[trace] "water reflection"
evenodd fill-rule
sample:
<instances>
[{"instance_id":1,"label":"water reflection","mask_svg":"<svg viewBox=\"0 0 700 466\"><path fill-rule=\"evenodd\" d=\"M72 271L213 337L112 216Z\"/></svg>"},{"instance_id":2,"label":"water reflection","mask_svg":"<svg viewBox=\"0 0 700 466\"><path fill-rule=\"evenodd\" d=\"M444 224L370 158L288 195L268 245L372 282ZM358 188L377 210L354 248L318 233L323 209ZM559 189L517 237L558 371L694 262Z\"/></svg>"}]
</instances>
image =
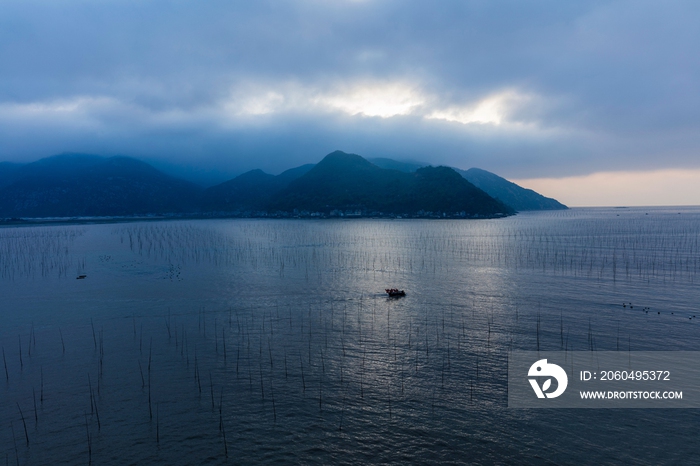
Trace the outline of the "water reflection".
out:
<instances>
[{"instance_id":1,"label":"water reflection","mask_svg":"<svg viewBox=\"0 0 700 466\"><path fill-rule=\"evenodd\" d=\"M175 463L285 461L294 462L467 461L498 463L514 461L603 462L612 457L639 463L682 461L699 452L689 434L697 421L695 414L626 413L626 426L608 413L532 413L506 409L506 352L510 349L588 349L592 340L599 349L662 349L698 349L696 320L676 315L694 307L699 212L689 211L670 223L668 213L628 212L618 223L615 211L583 211L519 216L497 221L290 221L222 220L4 229L2 297L0 336L7 372L0 402L0 416L10 422L0 435L7 462L67 464ZM618 445L632 438L658 439L657 429L672 433L677 442L664 456L647 442L636 442L634 450L620 452ZM389 286L407 289L407 298L389 299L380 292ZM86 280L76 280L69 271L78 264L88 272ZM36 264L55 253L63 258L45 269ZM622 302L640 303L638 308L621 307ZM643 312L647 305L660 314Z\"/></svg>"}]
</instances>

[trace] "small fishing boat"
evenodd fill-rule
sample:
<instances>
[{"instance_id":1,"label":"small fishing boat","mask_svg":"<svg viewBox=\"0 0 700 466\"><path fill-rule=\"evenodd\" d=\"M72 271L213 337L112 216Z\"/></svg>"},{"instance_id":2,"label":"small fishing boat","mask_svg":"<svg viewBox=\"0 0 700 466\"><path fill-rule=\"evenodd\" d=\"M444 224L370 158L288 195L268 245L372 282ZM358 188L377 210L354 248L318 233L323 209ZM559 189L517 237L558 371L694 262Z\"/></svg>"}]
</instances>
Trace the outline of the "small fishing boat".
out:
<instances>
[{"instance_id":1,"label":"small fishing boat","mask_svg":"<svg viewBox=\"0 0 700 466\"><path fill-rule=\"evenodd\" d=\"M406 294L404 290L400 290L393 288L395 289L385 289L385 291L388 295L390 297L401 297L406 296Z\"/></svg>"},{"instance_id":2,"label":"small fishing boat","mask_svg":"<svg viewBox=\"0 0 700 466\"><path fill-rule=\"evenodd\" d=\"M76 279L85 279L87 275L85 274L81 274L77 276Z\"/></svg>"}]
</instances>

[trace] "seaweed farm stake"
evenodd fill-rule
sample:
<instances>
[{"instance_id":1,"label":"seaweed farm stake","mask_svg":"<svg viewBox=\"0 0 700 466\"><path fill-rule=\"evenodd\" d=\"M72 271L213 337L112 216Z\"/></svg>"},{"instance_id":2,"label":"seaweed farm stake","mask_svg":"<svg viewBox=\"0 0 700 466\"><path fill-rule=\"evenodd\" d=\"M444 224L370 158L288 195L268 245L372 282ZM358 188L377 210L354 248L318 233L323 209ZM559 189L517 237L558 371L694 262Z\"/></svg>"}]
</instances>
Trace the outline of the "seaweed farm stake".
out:
<instances>
[{"instance_id":1,"label":"seaweed farm stake","mask_svg":"<svg viewBox=\"0 0 700 466\"><path fill-rule=\"evenodd\" d=\"M9 383L9 374L8 370L7 365L5 354L4 345L2 348L4 367L5 369L6 379Z\"/></svg>"},{"instance_id":2,"label":"seaweed farm stake","mask_svg":"<svg viewBox=\"0 0 700 466\"><path fill-rule=\"evenodd\" d=\"M142 390L145 386L145 381L140 360L138 362L141 378L142 380Z\"/></svg>"},{"instance_id":3,"label":"seaweed farm stake","mask_svg":"<svg viewBox=\"0 0 700 466\"><path fill-rule=\"evenodd\" d=\"M152 413L151 392L151 359L149 354L148 375L148 393L149 415L149 419L152 420Z\"/></svg>"},{"instance_id":4,"label":"seaweed farm stake","mask_svg":"<svg viewBox=\"0 0 700 466\"><path fill-rule=\"evenodd\" d=\"M98 433L101 429L101 425L98 408L96 403L95 401L94 405L96 417L98 425Z\"/></svg>"},{"instance_id":5,"label":"seaweed farm stake","mask_svg":"<svg viewBox=\"0 0 700 466\"><path fill-rule=\"evenodd\" d=\"M93 320L91 317L91 323L92 333L94 344L95 351L97 348L97 343L95 331L94 326Z\"/></svg>"},{"instance_id":6,"label":"seaweed farm stake","mask_svg":"<svg viewBox=\"0 0 700 466\"><path fill-rule=\"evenodd\" d=\"M88 373L89 390L90 394L90 400L91 412L91 416L94 412L94 401L93 390L92 388L90 374Z\"/></svg>"},{"instance_id":7,"label":"seaweed farm stake","mask_svg":"<svg viewBox=\"0 0 700 466\"><path fill-rule=\"evenodd\" d=\"M273 408L273 412L274 422L276 422L276 407L274 393L272 381L272 376L270 376L270 385L272 402Z\"/></svg>"},{"instance_id":8,"label":"seaweed farm stake","mask_svg":"<svg viewBox=\"0 0 700 466\"><path fill-rule=\"evenodd\" d=\"M22 336L18 335L19 349L19 360L20 358L21 371L23 368L23 363L21 345L21 337Z\"/></svg>"},{"instance_id":9,"label":"seaweed farm stake","mask_svg":"<svg viewBox=\"0 0 700 466\"><path fill-rule=\"evenodd\" d=\"M210 387L211 401L212 411L213 413L215 408L214 399L213 382L211 370L209 374L210 376Z\"/></svg>"},{"instance_id":10,"label":"seaweed farm stake","mask_svg":"<svg viewBox=\"0 0 700 466\"><path fill-rule=\"evenodd\" d=\"M223 427L223 418L222 414L223 400L223 386L222 386L220 395L219 412L219 430L222 431Z\"/></svg>"},{"instance_id":11,"label":"seaweed farm stake","mask_svg":"<svg viewBox=\"0 0 700 466\"><path fill-rule=\"evenodd\" d=\"M388 401L389 416L391 420L392 417L391 400L391 398L390 384L388 381L387 385Z\"/></svg>"},{"instance_id":12,"label":"seaweed farm stake","mask_svg":"<svg viewBox=\"0 0 700 466\"><path fill-rule=\"evenodd\" d=\"M260 361L259 366L260 379L261 395L261 399L264 403L264 392L263 377L262 368L262 364Z\"/></svg>"},{"instance_id":13,"label":"seaweed farm stake","mask_svg":"<svg viewBox=\"0 0 700 466\"><path fill-rule=\"evenodd\" d=\"M87 437L88 446L89 460L89 465L91 465L92 450L91 447L91 438L89 430L87 415L87 413L85 413L85 422Z\"/></svg>"},{"instance_id":14,"label":"seaweed farm stake","mask_svg":"<svg viewBox=\"0 0 700 466\"><path fill-rule=\"evenodd\" d=\"M36 398L35 391L34 387L32 387L33 397L34 414L35 420L35 428L37 427L38 423L38 412L36 402Z\"/></svg>"},{"instance_id":15,"label":"seaweed farm stake","mask_svg":"<svg viewBox=\"0 0 700 466\"><path fill-rule=\"evenodd\" d=\"M227 357L226 346L225 327L223 327L222 330L222 337L223 349L224 363L226 366Z\"/></svg>"},{"instance_id":16,"label":"seaweed farm stake","mask_svg":"<svg viewBox=\"0 0 700 466\"><path fill-rule=\"evenodd\" d=\"M29 445L29 441L28 434L27 430L26 423L23 413L19 404L18 402L17 405L17 406L20 413L24 428L26 443L28 447Z\"/></svg>"}]
</instances>

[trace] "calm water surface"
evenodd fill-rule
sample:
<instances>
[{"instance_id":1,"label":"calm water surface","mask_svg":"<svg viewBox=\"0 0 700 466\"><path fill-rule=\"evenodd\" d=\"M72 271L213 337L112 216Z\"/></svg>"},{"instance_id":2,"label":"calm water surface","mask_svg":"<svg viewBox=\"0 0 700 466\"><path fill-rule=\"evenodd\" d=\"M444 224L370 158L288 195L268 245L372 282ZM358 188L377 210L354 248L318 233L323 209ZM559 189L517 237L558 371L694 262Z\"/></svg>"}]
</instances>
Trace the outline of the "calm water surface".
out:
<instances>
[{"instance_id":1,"label":"calm water surface","mask_svg":"<svg viewBox=\"0 0 700 466\"><path fill-rule=\"evenodd\" d=\"M664 464L694 463L700 455L698 410L516 410L507 408L506 360L509 349L536 350L538 343L542 350L700 350L700 291L700 208L573 209L565 212L525 213L507 219L474 221L370 220L334 221L206 220L0 228L0 338L4 360L0 372L0 452L8 464L146 464L355 463L598 464L607 463ZM390 286L407 290L405 299L387 299L381 292Z\"/></svg>"}]
</instances>

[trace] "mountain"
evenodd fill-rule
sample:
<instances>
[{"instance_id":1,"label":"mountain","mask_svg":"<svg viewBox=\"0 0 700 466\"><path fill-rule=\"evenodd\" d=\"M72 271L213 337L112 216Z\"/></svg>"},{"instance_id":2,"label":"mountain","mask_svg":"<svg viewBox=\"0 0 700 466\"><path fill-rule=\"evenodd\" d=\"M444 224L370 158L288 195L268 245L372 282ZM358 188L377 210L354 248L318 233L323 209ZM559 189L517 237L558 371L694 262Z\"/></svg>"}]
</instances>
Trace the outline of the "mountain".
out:
<instances>
[{"instance_id":1,"label":"mountain","mask_svg":"<svg viewBox=\"0 0 700 466\"><path fill-rule=\"evenodd\" d=\"M567 209L567 207L554 199L546 197L530 189L524 188L488 171L476 168L465 170L454 168L454 170L475 186L481 189L493 197L503 202L517 211L538 210L550 210ZM393 169L405 172L414 172L422 166L417 162L403 162L385 158L369 159L381 168Z\"/></svg>"},{"instance_id":2,"label":"mountain","mask_svg":"<svg viewBox=\"0 0 700 466\"><path fill-rule=\"evenodd\" d=\"M493 197L503 202L518 211L539 210L554 210L567 209L567 207L554 199L546 197L530 189L524 188L497 175L482 169L474 168L465 171L456 169L457 172L470 182L483 190Z\"/></svg>"},{"instance_id":3,"label":"mountain","mask_svg":"<svg viewBox=\"0 0 700 466\"><path fill-rule=\"evenodd\" d=\"M0 189L11 184L15 181L17 174L20 170L23 164L19 164L8 162L0 162Z\"/></svg>"},{"instance_id":4,"label":"mountain","mask_svg":"<svg viewBox=\"0 0 700 466\"><path fill-rule=\"evenodd\" d=\"M372 213L422 215L428 212L441 212L453 215L464 212L466 216L496 216L510 214L513 210L474 186L449 167L427 167L418 169L413 173L381 168L358 155L337 151L330 154L306 173L272 196L267 209L274 211L306 210L311 212L352 211L362 211Z\"/></svg>"},{"instance_id":5,"label":"mountain","mask_svg":"<svg viewBox=\"0 0 700 466\"><path fill-rule=\"evenodd\" d=\"M0 218L29 217L124 216L155 214L223 214L241 216L259 215L286 216L300 214L339 215L350 211L354 215L403 215L425 217L447 216L456 217L497 217L514 213L514 206L524 211L529 205L515 203L524 199L540 208L553 208L541 200L557 203L482 170L457 171L448 167L422 167L412 162L397 162L390 159L373 159L378 163L391 168L383 168L357 155L337 151L328 155L320 162L290 169L276 176L255 169L211 188L203 189L194 184L165 174L147 163L128 157L105 157L83 154L62 154L27 164L0 163ZM502 200L495 199L487 192L496 184L505 187L496 193ZM477 187L465 178L476 175Z\"/></svg>"},{"instance_id":6,"label":"mountain","mask_svg":"<svg viewBox=\"0 0 700 466\"><path fill-rule=\"evenodd\" d=\"M128 157L115 157L105 158L93 155L75 154L62 154L20 166L6 185L0 187L0 217L46 217L139 215L157 213L191 212L197 209L201 189L191 183L168 176L145 163Z\"/></svg>"},{"instance_id":7,"label":"mountain","mask_svg":"<svg viewBox=\"0 0 700 466\"><path fill-rule=\"evenodd\" d=\"M204 190L201 206L204 211L217 212L239 212L264 210L274 194L286 187L291 182L307 173L315 165L309 164L288 170L277 176L270 175L258 169L247 172L233 179Z\"/></svg>"}]
</instances>

